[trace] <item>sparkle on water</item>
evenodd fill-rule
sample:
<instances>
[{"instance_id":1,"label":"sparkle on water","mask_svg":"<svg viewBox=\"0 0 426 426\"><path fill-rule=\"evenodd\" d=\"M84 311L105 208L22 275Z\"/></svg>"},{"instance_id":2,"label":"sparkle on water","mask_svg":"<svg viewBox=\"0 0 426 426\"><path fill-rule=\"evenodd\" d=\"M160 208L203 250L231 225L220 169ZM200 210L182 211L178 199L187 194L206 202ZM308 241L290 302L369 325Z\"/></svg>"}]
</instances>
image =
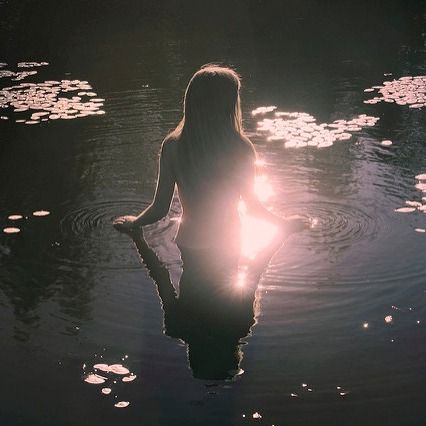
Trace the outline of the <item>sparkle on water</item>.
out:
<instances>
[{"instance_id":1,"label":"sparkle on water","mask_svg":"<svg viewBox=\"0 0 426 426\"><path fill-rule=\"evenodd\" d=\"M386 315L384 319L386 323L390 323L394 320L393 319L392 315Z\"/></svg>"}]
</instances>

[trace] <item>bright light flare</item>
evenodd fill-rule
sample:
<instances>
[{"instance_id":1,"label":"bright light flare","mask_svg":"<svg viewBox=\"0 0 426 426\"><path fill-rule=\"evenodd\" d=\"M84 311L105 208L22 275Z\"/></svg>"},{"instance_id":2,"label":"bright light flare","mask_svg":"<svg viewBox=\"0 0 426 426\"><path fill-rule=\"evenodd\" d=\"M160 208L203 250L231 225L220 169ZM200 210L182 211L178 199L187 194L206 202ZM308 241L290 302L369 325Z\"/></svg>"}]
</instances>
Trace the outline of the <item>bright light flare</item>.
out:
<instances>
[{"instance_id":1,"label":"bright light flare","mask_svg":"<svg viewBox=\"0 0 426 426\"><path fill-rule=\"evenodd\" d=\"M242 255L250 259L254 259L258 253L267 247L272 241L277 231L277 227L271 223L243 213L241 216L241 251Z\"/></svg>"},{"instance_id":2,"label":"bright light flare","mask_svg":"<svg viewBox=\"0 0 426 426\"><path fill-rule=\"evenodd\" d=\"M239 202L239 210L241 221L241 251L242 255L250 259L254 259L258 253L267 247L272 241L278 230L277 226L262 219L252 216L247 213L247 208L243 200ZM265 202L271 198L274 194L273 188L267 179L267 175L257 175L255 182L255 192L260 202Z\"/></svg>"},{"instance_id":3,"label":"bright light flare","mask_svg":"<svg viewBox=\"0 0 426 426\"><path fill-rule=\"evenodd\" d=\"M237 280L237 286L239 287L243 287L245 286L246 276L246 271L244 270L240 270L238 271Z\"/></svg>"},{"instance_id":4,"label":"bright light flare","mask_svg":"<svg viewBox=\"0 0 426 426\"><path fill-rule=\"evenodd\" d=\"M274 194L274 193L273 189L271 185L268 181L266 176L264 175L260 175L256 177L255 184L255 192L258 198L261 202L265 202L269 200Z\"/></svg>"}]
</instances>

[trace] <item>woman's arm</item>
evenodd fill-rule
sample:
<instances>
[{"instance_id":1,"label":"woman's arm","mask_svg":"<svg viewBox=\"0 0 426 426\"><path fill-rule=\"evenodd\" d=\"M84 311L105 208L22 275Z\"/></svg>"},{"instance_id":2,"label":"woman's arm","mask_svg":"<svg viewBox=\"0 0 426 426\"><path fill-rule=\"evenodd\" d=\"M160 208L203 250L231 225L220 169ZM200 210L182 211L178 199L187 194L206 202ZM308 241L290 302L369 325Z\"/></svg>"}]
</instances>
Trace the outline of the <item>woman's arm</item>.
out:
<instances>
[{"instance_id":1,"label":"woman's arm","mask_svg":"<svg viewBox=\"0 0 426 426\"><path fill-rule=\"evenodd\" d=\"M173 170L170 151L171 147L169 142L165 141L162 145L160 154L159 167L157 182L155 193L152 203L141 213L137 216L130 216L130 215L118 217L113 221L113 225L118 229L124 231L151 224L161 219L166 216L169 210L175 187L175 176Z\"/></svg>"}]
</instances>

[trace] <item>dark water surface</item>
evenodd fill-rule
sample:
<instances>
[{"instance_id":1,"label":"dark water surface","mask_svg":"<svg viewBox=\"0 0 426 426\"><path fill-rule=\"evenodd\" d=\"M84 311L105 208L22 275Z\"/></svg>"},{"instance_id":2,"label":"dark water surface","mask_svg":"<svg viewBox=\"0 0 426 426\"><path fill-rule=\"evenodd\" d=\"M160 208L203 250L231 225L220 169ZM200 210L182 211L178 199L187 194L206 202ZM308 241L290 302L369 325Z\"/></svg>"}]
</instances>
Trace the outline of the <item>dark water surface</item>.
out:
<instances>
[{"instance_id":1,"label":"dark water surface","mask_svg":"<svg viewBox=\"0 0 426 426\"><path fill-rule=\"evenodd\" d=\"M16 74L0 77L0 89L20 84L67 80L38 111L50 113L31 119L29 111L15 112L3 95L1 117L0 228L19 227L20 233L0 233L0 362L3 367L0 394L0 425L5 425L306 425L426 425L426 256L426 213L420 209L426 202L425 182L415 177L426 172L426 108L385 102L363 103L377 95L363 90L405 76L426 75L426 7L423 1L355 2L344 1L240 2L70 2L0 1L0 62L7 63L0 70L38 72L15 82ZM189 78L201 64L213 61L234 65L243 77L244 124L265 164L264 169L273 192L267 204L279 214L306 213L318 219L313 230L290 238L272 261L259 284L257 322L244 342L240 374L228 381L194 378L183 341L163 335L163 313L156 288L130 239L111 228L110 220L117 215L138 212L150 202L155 183L158 151L163 137L179 120L182 95ZM353 132L351 138L326 147L284 148L283 140L267 141L263 133L256 134L256 122L275 115L250 115L256 107L274 105L281 111L309 113L321 124L366 115L379 118L376 124ZM177 222L167 218L146 233L177 282L180 269L179 255L171 240ZM97 97L105 112L68 120L45 108L58 108L79 90L62 92L70 84L91 86L68 110ZM124 383L121 375L98 370L107 380L103 385L84 382L97 363L121 364L137 377ZM198 362L207 367L220 355L205 350ZM411 213L394 212L408 201L421 203ZM8 90L29 90L23 102L35 97L34 85ZM16 67L22 61L48 62L42 66ZM123 409L114 406L119 400L131 403ZM7 218L14 213L26 218L14 221ZM31 215L40 209L51 213L45 216ZM113 389L108 396L101 393L103 386ZM178 215L179 207L174 205L170 216ZM47 82L42 91L59 85ZM382 140L392 140L391 146L381 145ZM35 124L15 123L22 118Z\"/></svg>"}]
</instances>

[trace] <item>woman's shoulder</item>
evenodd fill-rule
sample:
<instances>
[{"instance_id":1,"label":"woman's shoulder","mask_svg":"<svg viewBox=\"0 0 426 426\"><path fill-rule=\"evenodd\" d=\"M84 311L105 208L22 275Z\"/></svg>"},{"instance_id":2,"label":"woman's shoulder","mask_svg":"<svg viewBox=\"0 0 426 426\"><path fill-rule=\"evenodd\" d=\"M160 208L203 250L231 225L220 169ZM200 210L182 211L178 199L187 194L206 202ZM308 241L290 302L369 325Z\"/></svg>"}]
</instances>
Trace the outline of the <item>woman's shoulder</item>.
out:
<instances>
[{"instance_id":1,"label":"woman's shoulder","mask_svg":"<svg viewBox=\"0 0 426 426\"><path fill-rule=\"evenodd\" d=\"M165 137L162 143L163 146L172 146L176 144L178 142L179 138L178 136L174 134L176 132L171 132Z\"/></svg>"},{"instance_id":2,"label":"woman's shoulder","mask_svg":"<svg viewBox=\"0 0 426 426\"><path fill-rule=\"evenodd\" d=\"M175 154L177 149L178 139L173 133L169 133L164 139L161 146L161 153L164 155L173 155Z\"/></svg>"}]
</instances>

